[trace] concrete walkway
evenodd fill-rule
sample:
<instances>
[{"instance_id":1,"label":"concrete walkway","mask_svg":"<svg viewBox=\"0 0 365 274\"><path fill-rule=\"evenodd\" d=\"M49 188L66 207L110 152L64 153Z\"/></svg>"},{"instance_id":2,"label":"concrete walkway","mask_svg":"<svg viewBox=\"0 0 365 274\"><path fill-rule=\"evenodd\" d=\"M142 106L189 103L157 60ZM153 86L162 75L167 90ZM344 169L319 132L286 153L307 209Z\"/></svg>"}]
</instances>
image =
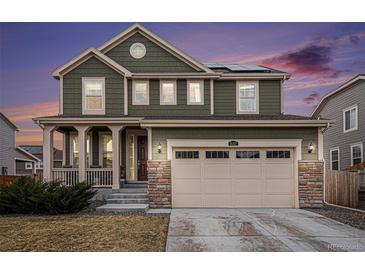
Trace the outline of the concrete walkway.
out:
<instances>
[{"instance_id":1,"label":"concrete walkway","mask_svg":"<svg viewBox=\"0 0 365 274\"><path fill-rule=\"evenodd\" d=\"M357 229L309 211L298 209L173 209L171 213L166 250L171 251L365 251L365 231Z\"/></svg>"}]
</instances>

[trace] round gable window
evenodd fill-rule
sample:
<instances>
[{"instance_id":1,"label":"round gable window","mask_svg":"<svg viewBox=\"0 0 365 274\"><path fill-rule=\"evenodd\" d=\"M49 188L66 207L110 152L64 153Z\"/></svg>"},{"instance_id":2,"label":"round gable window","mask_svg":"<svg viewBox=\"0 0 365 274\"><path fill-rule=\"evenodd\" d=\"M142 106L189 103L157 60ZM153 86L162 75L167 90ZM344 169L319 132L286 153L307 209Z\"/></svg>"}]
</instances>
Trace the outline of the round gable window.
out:
<instances>
[{"instance_id":1,"label":"round gable window","mask_svg":"<svg viewBox=\"0 0 365 274\"><path fill-rule=\"evenodd\" d=\"M131 56L137 59L143 58L145 56L146 52L146 50L145 46L141 43L134 43L130 48L130 52Z\"/></svg>"}]
</instances>

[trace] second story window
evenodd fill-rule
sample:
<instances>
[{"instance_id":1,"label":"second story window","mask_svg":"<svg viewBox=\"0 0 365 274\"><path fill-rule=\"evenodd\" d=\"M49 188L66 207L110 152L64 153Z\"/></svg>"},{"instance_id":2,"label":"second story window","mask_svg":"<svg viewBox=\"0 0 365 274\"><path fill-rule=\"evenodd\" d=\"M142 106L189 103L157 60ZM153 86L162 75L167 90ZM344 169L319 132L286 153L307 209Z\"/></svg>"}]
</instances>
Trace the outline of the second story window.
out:
<instances>
[{"instance_id":1,"label":"second story window","mask_svg":"<svg viewBox=\"0 0 365 274\"><path fill-rule=\"evenodd\" d=\"M132 91L133 93L132 100L132 104L135 105L149 105L149 82L147 81L134 81L133 83L133 87Z\"/></svg>"},{"instance_id":2,"label":"second story window","mask_svg":"<svg viewBox=\"0 0 365 274\"><path fill-rule=\"evenodd\" d=\"M187 84L187 104L190 105L203 105L204 103L204 81L188 81Z\"/></svg>"},{"instance_id":3,"label":"second story window","mask_svg":"<svg viewBox=\"0 0 365 274\"><path fill-rule=\"evenodd\" d=\"M357 124L358 122L358 110L357 105L355 105L343 110L343 127L344 133L352 131L357 130L358 126Z\"/></svg>"},{"instance_id":4,"label":"second story window","mask_svg":"<svg viewBox=\"0 0 365 274\"><path fill-rule=\"evenodd\" d=\"M237 82L237 94L236 98L237 102L237 113L240 114L258 114L259 112L259 97L258 82L249 82L239 81L241 82Z\"/></svg>"},{"instance_id":5,"label":"second story window","mask_svg":"<svg viewBox=\"0 0 365 274\"><path fill-rule=\"evenodd\" d=\"M83 108L83 114L105 114L105 78L82 78L82 88L83 104L82 102Z\"/></svg>"},{"instance_id":6,"label":"second story window","mask_svg":"<svg viewBox=\"0 0 365 274\"><path fill-rule=\"evenodd\" d=\"M176 81L161 81L160 84L160 105L176 105L177 100L176 97Z\"/></svg>"}]
</instances>

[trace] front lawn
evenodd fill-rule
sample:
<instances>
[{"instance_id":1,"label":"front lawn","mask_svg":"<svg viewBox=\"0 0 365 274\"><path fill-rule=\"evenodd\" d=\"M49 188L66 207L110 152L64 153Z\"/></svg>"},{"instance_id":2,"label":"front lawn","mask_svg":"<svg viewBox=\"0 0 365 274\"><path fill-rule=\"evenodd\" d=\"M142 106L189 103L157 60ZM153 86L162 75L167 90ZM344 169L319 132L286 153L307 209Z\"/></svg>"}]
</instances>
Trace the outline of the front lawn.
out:
<instances>
[{"instance_id":1,"label":"front lawn","mask_svg":"<svg viewBox=\"0 0 365 274\"><path fill-rule=\"evenodd\" d=\"M0 217L0 251L164 251L168 228L169 218L162 216L127 216L117 215L97 216L99 215L89 216L66 215L62 216L30 216L8 217Z\"/></svg>"}]
</instances>

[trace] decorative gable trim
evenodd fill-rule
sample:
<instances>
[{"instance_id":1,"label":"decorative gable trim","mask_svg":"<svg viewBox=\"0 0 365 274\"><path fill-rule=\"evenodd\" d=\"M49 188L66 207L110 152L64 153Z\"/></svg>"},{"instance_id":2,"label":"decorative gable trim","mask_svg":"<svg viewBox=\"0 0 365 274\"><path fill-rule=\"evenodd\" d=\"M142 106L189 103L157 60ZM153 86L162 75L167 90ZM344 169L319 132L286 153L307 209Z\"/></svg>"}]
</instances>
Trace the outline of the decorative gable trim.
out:
<instances>
[{"instance_id":1,"label":"decorative gable trim","mask_svg":"<svg viewBox=\"0 0 365 274\"><path fill-rule=\"evenodd\" d=\"M213 71L196 60L186 54L168 42L164 40L138 23L136 23L111 39L106 42L97 49L104 54L112 49L124 41L137 32L144 36L161 47L168 52L195 69L200 70L204 72L210 73L214 73Z\"/></svg>"},{"instance_id":2,"label":"decorative gable trim","mask_svg":"<svg viewBox=\"0 0 365 274\"><path fill-rule=\"evenodd\" d=\"M58 79L86 61L93 57L97 58L97 59L105 64L114 70L126 77L130 77L132 75L131 72L107 56L101 53L101 52L94 48L89 48L83 52L79 55L75 57L65 64L56 69L51 75L57 79Z\"/></svg>"}]
</instances>

